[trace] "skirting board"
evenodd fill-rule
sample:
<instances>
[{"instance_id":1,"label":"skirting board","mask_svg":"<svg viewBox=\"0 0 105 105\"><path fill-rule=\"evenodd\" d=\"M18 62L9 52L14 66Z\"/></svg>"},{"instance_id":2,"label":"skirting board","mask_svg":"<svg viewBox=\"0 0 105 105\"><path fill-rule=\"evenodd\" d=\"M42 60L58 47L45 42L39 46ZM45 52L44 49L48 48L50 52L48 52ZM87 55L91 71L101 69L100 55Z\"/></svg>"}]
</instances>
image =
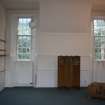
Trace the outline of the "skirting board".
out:
<instances>
[{"instance_id":1,"label":"skirting board","mask_svg":"<svg viewBox=\"0 0 105 105\"><path fill-rule=\"evenodd\" d=\"M31 84L23 83L19 83L13 82L10 84L6 84L5 88L6 87L28 87L33 85Z\"/></svg>"}]
</instances>

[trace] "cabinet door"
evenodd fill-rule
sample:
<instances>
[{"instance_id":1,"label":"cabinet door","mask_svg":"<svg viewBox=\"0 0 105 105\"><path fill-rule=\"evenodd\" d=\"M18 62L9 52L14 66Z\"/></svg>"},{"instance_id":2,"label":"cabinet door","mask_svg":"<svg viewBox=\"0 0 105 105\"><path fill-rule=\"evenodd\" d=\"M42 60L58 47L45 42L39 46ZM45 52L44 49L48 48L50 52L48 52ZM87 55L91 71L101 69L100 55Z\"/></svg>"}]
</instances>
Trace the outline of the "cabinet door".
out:
<instances>
[{"instance_id":1,"label":"cabinet door","mask_svg":"<svg viewBox=\"0 0 105 105\"><path fill-rule=\"evenodd\" d=\"M63 56L58 56L58 87L64 87L66 83L65 75L64 71L65 73L65 57Z\"/></svg>"},{"instance_id":2,"label":"cabinet door","mask_svg":"<svg viewBox=\"0 0 105 105\"><path fill-rule=\"evenodd\" d=\"M72 87L72 64L71 60L72 62L72 57L70 56L66 56L66 63L65 61L66 68L65 73L66 83L66 87Z\"/></svg>"},{"instance_id":3,"label":"cabinet door","mask_svg":"<svg viewBox=\"0 0 105 105\"><path fill-rule=\"evenodd\" d=\"M72 57L72 86L76 88L79 88L80 86L80 57L79 56L76 56Z\"/></svg>"},{"instance_id":4,"label":"cabinet door","mask_svg":"<svg viewBox=\"0 0 105 105\"><path fill-rule=\"evenodd\" d=\"M58 87L72 87L72 79L71 81L72 74L72 70L71 66L72 68L71 61L71 57L69 56L59 56L58 59Z\"/></svg>"}]
</instances>

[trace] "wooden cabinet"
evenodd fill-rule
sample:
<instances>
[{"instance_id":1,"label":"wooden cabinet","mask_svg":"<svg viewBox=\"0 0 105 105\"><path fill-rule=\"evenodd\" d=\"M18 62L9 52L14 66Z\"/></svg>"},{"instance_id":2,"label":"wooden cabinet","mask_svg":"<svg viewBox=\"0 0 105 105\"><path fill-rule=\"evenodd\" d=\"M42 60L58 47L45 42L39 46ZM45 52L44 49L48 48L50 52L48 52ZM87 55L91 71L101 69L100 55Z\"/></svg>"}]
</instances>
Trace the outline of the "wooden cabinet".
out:
<instances>
[{"instance_id":1,"label":"wooden cabinet","mask_svg":"<svg viewBox=\"0 0 105 105\"><path fill-rule=\"evenodd\" d=\"M80 86L80 57L78 56L58 56L58 87L72 87L79 88Z\"/></svg>"}]
</instances>

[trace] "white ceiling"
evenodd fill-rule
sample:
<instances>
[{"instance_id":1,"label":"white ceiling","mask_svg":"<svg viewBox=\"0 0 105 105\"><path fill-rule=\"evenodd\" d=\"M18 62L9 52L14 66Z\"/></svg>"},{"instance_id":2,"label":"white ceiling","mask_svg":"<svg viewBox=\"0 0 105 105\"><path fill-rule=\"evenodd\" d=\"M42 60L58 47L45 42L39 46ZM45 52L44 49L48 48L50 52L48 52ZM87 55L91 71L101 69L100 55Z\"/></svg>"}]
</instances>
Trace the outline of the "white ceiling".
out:
<instances>
[{"instance_id":1,"label":"white ceiling","mask_svg":"<svg viewBox=\"0 0 105 105\"><path fill-rule=\"evenodd\" d=\"M39 2L38 1L40 0L2 0L2 1L4 5L7 9L39 9ZM105 12L105 0L92 0L93 2L93 9L96 10L104 10Z\"/></svg>"},{"instance_id":2,"label":"white ceiling","mask_svg":"<svg viewBox=\"0 0 105 105\"><path fill-rule=\"evenodd\" d=\"M38 0L2 0L3 4L4 4L5 8L10 9L30 9L28 10L32 9L30 10L35 9L39 9L39 4Z\"/></svg>"}]
</instances>

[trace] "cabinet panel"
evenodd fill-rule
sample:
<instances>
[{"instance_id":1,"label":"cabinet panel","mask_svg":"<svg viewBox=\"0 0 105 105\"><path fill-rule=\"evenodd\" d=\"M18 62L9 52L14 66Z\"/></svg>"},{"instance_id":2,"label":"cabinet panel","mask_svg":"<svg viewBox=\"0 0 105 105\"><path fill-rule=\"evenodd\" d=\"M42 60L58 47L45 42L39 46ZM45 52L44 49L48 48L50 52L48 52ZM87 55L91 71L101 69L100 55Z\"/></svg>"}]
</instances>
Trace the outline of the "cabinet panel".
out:
<instances>
[{"instance_id":1,"label":"cabinet panel","mask_svg":"<svg viewBox=\"0 0 105 105\"><path fill-rule=\"evenodd\" d=\"M80 68L79 70L80 66L78 65L73 65L72 68L73 72L72 73L72 86L74 87L78 87L76 88L80 87Z\"/></svg>"},{"instance_id":2,"label":"cabinet panel","mask_svg":"<svg viewBox=\"0 0 105 105\"><path fill-rule=\"evenodd\" d=\"M61 56L59 56L58 59L58 76L59 74L58 79L58 86L60 87L65 86L66 82L66 77L65 66L66 68L65 61L65 57Z\"/></svg>"}]
</instances>

